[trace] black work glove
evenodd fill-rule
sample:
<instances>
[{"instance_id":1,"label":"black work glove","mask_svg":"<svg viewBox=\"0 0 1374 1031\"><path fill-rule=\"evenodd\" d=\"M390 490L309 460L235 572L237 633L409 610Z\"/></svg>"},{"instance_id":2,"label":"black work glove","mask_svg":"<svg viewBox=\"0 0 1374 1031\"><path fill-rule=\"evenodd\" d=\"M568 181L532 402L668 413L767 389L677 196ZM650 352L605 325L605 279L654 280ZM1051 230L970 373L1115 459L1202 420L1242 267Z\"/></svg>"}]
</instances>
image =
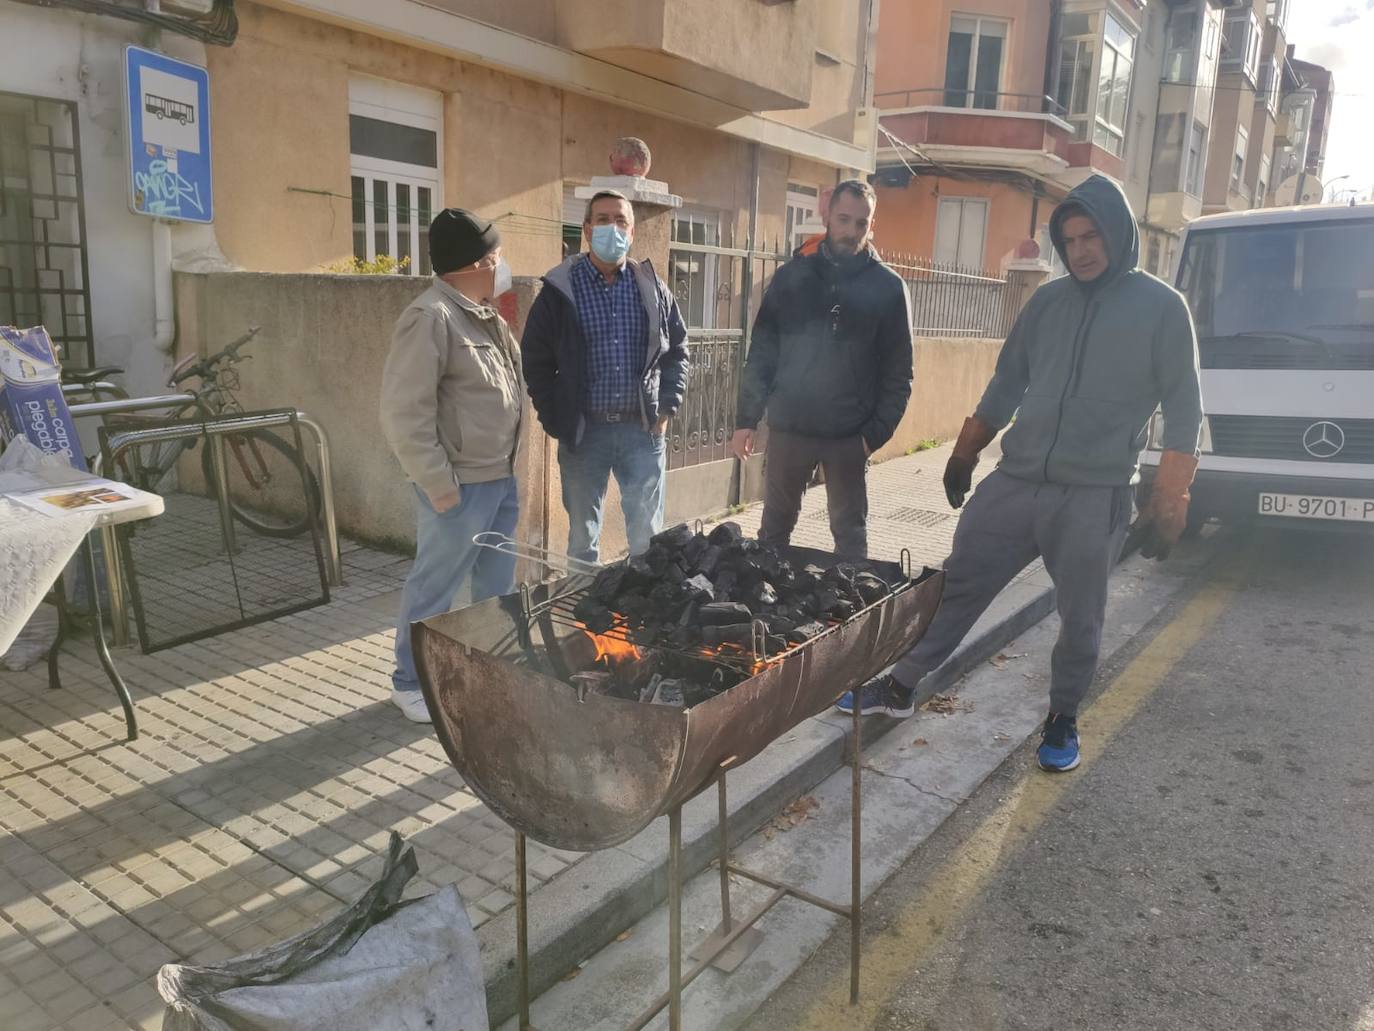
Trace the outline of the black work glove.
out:
<instances>
[{"instance_id":1,"label":"black work glove","mask_svg":"<svg viewBox=\"0 0 1374 1031\"><path fill-rule=\"evenodd\" d=\"M954 454L948 461L943 476L943 482L947 498L953 509L960 509L972 487L972 475L977 462L976 458L971 460Z\"/></svg>"}]
</instances>

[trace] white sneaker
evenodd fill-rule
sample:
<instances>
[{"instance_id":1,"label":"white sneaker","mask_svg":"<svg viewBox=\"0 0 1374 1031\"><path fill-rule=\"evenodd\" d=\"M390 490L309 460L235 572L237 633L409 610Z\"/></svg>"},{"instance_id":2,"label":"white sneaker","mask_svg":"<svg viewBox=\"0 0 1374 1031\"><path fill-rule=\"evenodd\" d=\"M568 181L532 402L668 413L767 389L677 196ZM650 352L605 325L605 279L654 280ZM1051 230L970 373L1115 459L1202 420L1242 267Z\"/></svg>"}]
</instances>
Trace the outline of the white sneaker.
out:
<instances>
[{"instance_id":1,"label":"white sneaker","mask_svg":"<svg viewBox=\"0 0 1374 1031\"><path fill-rule=\"evenodd\" d=\"M420 690L408 691L400 691L393 688L390 698L391 702L398 707L404 716L412 722L428 724L433 722L423 694Z\"/></svg>"}]
</instances>

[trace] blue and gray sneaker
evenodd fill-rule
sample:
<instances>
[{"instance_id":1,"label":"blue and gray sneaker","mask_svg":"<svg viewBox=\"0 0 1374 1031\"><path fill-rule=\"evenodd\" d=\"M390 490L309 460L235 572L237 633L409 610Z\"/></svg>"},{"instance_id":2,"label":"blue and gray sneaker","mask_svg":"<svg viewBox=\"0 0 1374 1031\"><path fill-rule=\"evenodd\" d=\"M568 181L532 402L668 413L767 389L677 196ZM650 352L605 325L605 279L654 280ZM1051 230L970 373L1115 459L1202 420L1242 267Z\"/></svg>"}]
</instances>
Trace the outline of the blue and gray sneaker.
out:
<instances>
[{"instance_id":1,"label":"blue and gray sneaker","mask_svg":"<svg viewBox=\"0 0 1374 1031\"><path fill-rule=\"evenodd\" d=\"M915 690L902 685L889 674L867 682L859 689L860 716L879 714L897 718L907 718L915 713ZM837 710L848 715L853 713L855 691L848 691L836 703Z\"/></svg>"},{"instance_id":2,"label":"blue and gray sneaker","mask_svg":"<svg viewBox=\"0 0 1374 1031\"><path fill-rule=\"evenodd\" d=\"M1042 730L1042 741L1037 752L1037 761L1041 769L1050 772L1067 772L1076 768L1080 762L1079 738L1076 725L1076 718L1052 713L1047 717Z\"/></svg>"}]
</instances>

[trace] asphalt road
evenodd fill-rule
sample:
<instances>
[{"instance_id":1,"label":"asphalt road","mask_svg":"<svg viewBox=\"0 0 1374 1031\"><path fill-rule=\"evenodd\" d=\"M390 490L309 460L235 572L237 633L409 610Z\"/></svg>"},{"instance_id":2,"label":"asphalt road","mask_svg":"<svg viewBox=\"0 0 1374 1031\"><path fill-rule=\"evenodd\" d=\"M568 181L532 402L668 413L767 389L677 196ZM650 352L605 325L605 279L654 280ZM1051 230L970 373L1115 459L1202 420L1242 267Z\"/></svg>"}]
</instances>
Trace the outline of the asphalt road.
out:
<instances>
[{"instance_id":1,"label":"asphalt road","mask_svg":"<svg viewBox=\"0 0 1374 1031\"><path fill-rule=\"evenodd\" d=\"M1085 762L1075 773L1051 777L1033 768L1033 744L1020 749L901 869L866 907L862 1000L857 1010L847 1007L848 931L840 930L751 1020L755 1031L799 1028L966 1031L989 1029L1150 1029L1374 1031L1374 537L1222 531L1203 543L1216 556L1191 586L1103 671L1081 722Z\"/></svg>"}]
</instances>

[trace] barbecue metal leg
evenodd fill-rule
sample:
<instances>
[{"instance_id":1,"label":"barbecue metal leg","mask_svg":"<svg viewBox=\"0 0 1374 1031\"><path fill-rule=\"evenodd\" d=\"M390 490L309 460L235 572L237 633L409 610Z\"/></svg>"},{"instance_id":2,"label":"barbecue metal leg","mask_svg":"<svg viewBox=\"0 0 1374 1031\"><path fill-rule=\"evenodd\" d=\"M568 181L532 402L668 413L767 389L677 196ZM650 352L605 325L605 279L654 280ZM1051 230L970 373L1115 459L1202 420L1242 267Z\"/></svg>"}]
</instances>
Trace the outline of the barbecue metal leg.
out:
<instances>
[{"instance_id":1,"label":"barbecue metal leg","mask_svg":"<svg viewBox=\"0 0 1374 1031\"><path fill-rule=\"evenodd\" d=\"M531 1031L529 985L528 954L527 867L525 835L517 830L516 834L517 942L517 981L519 1024L520 1031Z\"/></svg>"},{"instance_id":2,"label":"barbecue metal leg","mask_svg":"<svg viewBox=\"0 0 1374 1031\"><path fill-rule=\"evenodd\" d=\"M850 1005L857 1005L859 990L861 916L861 836L862 746L860 706L857 701L857 690L852 708L852 738L853 742L852 763L851 848L851 903L850 916L851 938Z\"/></svg>"},{"instance_id":3,"label":"barbecue metal leg","mask_svg":"<svg viewBox=\"0 0 1374 1031\"><path fill-rule=\"evenodd\" d=\"M105 637L100 601L100 591L93 549L88 535L82 546L86 569L91 587L93 637L97 655L104 671L114 687L124 712L126 724L126 739L131 742L138 738L137 724L130 694L112 659Z\"/></svg>"},{"instance_id":4,"label":"barbecue metal leg","mask_svg":"<svg viewBox=\"0 0 1374 1031\"><path fill-rule=\"evenodd\" d=\"M764 940L764 932L754 927L748 927L737 933L731 907L729 883L729 842L726 770L735 760L732 756L723 763L717 777L718 789L718 835L721 908L721 923L709 936L698 943L689 954L689 958L695 960L709 960L710 966L723 973L733 973Z\"/></svg>"},{"instance_id":5,"label":"barbecue metal leg","mask_svg":"<svg viewBox=\"0 0 1374 1031\"><path fill-rule=\"evenodd\" d=\"M681 919L682 895L681 840L681 805L676 805L669 813L669 1005L669 1031L680 1031L682 1023L682 977L681 962L682 940Z\"/></svg>"}]
</instances>

